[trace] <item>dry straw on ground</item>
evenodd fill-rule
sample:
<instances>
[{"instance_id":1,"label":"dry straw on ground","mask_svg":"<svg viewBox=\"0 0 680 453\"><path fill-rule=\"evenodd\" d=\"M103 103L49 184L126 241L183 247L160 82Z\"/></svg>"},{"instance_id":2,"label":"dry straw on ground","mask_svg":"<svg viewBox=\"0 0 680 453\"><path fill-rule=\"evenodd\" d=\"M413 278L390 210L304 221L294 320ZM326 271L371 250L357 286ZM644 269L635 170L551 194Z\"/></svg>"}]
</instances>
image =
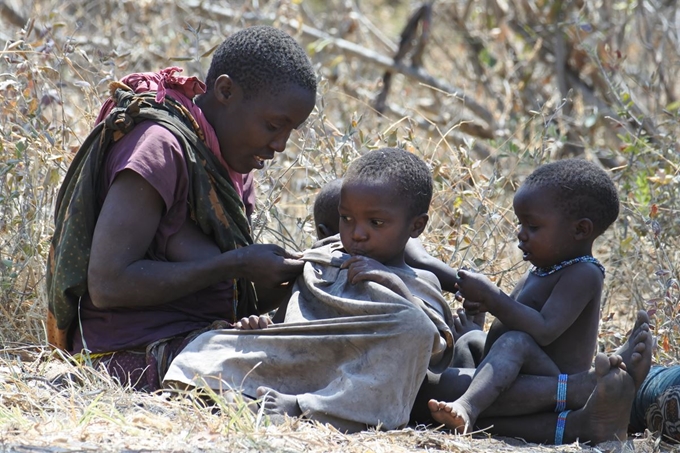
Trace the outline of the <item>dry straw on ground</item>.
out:
<instances>
[{"instance_id":1,"label":"dry straw on ground","mask_svg":"<svg viewBox=\"0 0 680 453\"><path fill-rule=\"evenodd\" d=\"M129 73L179 65L189 74L204 75L213 49L232 31L254 23L272 23L293 33L306 47L320 74L320 97L307 125L292 136L287 151L258 176L259 202L255 220L256 238L301 250L312 243L310 205L319 186L343 173L350 160L373 146L400 145L418 154L432 164L437 188L425 241L430 252L453 266L469 266L489 274L507 291L526 268L515 246L511 196L518 183L537 164L568 155L579 154L610 169L620 189L623 211L615 226L597 242L596 254L608 268L600 340L600 350L610 351L621 343L638 307L651 312L659 342L654 359L663 364L677 363L680 346L678 327L680 246L680 158L677 147L679 103L675 78L680 50L676 3L659 0L572 2L542 0L488 1L453 0L433 2L429 27L412 27L412 49L393 63L402 29L421 4L395 1L252 0L237 2L69 1L43 0L30 3L0 0L0 339L3 349L0 377L0 448L4 451L331 451L366 452L547 450L551 447L449 435L432 430L364 433L348 436L310 422L277 420L227 408L207 409L195 398L170 398L136 394L118 387L98 371L66 364L45 348L44 262L51 232L54 197L72 155L87 134L109 82ZM379 114L373 103L385 85L384 71L394 71ZM648 451L666 447L652 438L625 447ZM571 452L589 447L572 445L554 449Z\"/></svg>"}]
</instances>

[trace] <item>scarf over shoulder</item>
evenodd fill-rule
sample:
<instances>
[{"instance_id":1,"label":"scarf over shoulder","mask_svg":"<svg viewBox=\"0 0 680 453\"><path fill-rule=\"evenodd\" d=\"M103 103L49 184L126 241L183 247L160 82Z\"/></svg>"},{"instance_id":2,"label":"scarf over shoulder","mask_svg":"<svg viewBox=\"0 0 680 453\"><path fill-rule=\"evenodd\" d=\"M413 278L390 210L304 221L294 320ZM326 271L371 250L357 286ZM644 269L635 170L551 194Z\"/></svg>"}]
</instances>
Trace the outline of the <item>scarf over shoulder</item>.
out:
<instances>
[{"instance_id":1,"label":"scarf over shoulder","mask_svg":"<svg viewBox=\"0 0 680 453\"><path fill-rule=\"evenodd\" d=\"M222 158L214 131L208 124L202 112L192 101L194 96L205 92L205 86L199 79L175 76L180 68L167 68L158 73L134 74L110 85L112 96L104 104L99 114L96 125L74 157L57 196L55 212L55 229L48 256L46 277L48 298L47 330L49 345L66 350L70 347L69 333L76 318L80 299L87 291L87 273L94 229L99 212L98 201L98 184L107 153L111 145L141 122L147 120L155 121L173 133L182 147L187 165L189 184L188 202L190 215L204 233L212 237L222 252L253 244L242 198L243 179L241 175L230 170ZM242 279L234 282L235 314L237 318L257 313L255 292L251 283Z\"/></svg>"}]
</instances>

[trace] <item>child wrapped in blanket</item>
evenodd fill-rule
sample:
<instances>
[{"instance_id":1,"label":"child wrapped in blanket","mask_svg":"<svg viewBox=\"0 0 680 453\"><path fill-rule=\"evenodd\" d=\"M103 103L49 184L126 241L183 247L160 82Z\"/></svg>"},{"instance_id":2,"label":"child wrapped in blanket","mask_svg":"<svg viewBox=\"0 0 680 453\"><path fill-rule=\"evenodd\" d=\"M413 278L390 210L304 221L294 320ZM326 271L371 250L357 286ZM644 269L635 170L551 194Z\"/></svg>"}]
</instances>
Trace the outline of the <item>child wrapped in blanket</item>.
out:
<instances>
[{"instance_id":1,"label":"child wrapped in blanket","mask_svg":"<svg viewBox=\"0 0 680 453\"><path fill-rule=\"evenodd\" d=\"M296 281L281 324L274 324L265 329L212 331L199 336L176 357L165 377L166 385L207 386L216 390L236 390L247 396L260 399L268 410L295 416L303 415L349 432L379 426L383 429L394 429L406 425L419 388L428 369L440 373L451 363L453 343L451 313L434 274L409 267L403 258L408 239L418 237L426 227L433 186L430 170L421 159L402 149L385 148L368 152L352 163L343 179L339 207L341 240L304 252L306 262L302 276Z\"/></svg>"}]
</instances>

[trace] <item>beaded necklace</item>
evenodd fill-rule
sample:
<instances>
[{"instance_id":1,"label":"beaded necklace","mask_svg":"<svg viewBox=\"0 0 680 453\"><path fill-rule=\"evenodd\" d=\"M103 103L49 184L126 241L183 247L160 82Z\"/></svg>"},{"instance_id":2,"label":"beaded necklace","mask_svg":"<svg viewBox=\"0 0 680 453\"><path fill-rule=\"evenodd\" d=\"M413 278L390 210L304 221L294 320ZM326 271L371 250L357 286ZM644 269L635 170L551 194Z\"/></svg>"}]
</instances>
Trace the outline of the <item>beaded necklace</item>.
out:
<instances>
[{"instance_id":1,"label":"beaded necklace","mask_svg":"<svg viewBox=\"0 0 680 453\"><path fill-rule=\"evenodd\" d=\"M571 265L584 262L589 263L594 263L602 272L605 276L605 269L602 265L597 259L590 255L585 255L572 259L566 260L554 265L546 267L539 267L533 266L530 272L535 275L540 277L544 277L552 274L562 269Z\"/></svg>"}]
</instances>

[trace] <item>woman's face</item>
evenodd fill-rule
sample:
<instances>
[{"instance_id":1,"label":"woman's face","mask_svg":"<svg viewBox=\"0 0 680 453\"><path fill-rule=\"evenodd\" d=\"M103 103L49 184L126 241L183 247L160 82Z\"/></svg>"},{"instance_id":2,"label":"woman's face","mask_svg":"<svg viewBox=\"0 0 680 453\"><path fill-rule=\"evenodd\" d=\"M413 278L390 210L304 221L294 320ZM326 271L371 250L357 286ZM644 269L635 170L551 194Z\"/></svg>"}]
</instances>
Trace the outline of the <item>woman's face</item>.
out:
<instances>
[{"instance_id":1,"label":"woman's face","mask_svg":"<svg viewBox=\"0 0 680 453\"><path fill-rule=\"evenodd\" d=\"M249 99L245 99L240 88L227 77L229 83L220 84L219 80L215 85L217 104L217 109L212 112L205 112L215 130L219 143L222 156L227 163L234 171L244 174L256 169L262 169L266 160L273 159L276 152L282 152L293 129L298 128L308 117L315 105L315 92L295 85L284 86L279 92L271 93L267 90Z\"/></svg>"}]
</instances>

